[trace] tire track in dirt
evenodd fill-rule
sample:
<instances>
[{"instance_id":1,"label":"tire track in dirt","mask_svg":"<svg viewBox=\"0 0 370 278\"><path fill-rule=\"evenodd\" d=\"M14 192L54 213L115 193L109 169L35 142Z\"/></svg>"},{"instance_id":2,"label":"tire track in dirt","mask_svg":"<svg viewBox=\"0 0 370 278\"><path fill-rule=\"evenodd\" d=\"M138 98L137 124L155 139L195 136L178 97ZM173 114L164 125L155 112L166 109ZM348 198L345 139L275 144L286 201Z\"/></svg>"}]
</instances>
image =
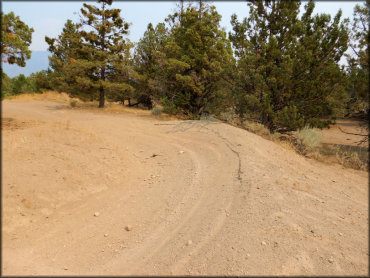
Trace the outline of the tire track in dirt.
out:
<instances>
[{"instance_id":1,"label":"tire track in dirt","mask_svg":"<svg viewBox=\"0 0 370 278\"><path fill-rule=\"evenodd\" d=\"M179 206L175 207L173 213L168 217L166 222L159 228L153 232L151 236L140 248L143 251L134 251L135 255L131 254L130 261L135 262L140 258L140 265L133 268L126 269L126 273L130 274L135 273L141 273L149 261L154 261L154 257L163 257L157 254L165 252L164 250L173 248L174 241L177 249L181 251L186 240L185 233L179 233L180 231L184 231L184 227L189 226L193 226L198 227L192 218L198 214L205 206L205 200L210 199L209 188L201 184L211 184L206 182L205 183L206 176L204 176L204 172L201 168L202 165L207 165L212 164L208 161L199 159L199 154L186 147L186 141L182 138L177 137L172 139L168 142L173 145L172 141L182 141L183 143L181 147L186 152L182 155L190 154L192 161L198 166L194 169L197 177L191 181L186 194L182 199ZM203 143L202 148L207 149L207 153L211 153L215 154L216 149L207 147ZM215 216L211 216L217 219L210 225L214 227L217 222L219 227L222 222ZM228 209L232 202L233 198L230 198L225 208ZM221 219L225 219L225 214L220 212ZM179 186L183 186L184 182L179 181ZM176 243L181 241L181 246L177 246ZM204 237L201 241L199 238L199 242L205 242ZM193 198L197 200L194 202L190 202ZM188 141L187 144L192 144L192 141ZM131 263L127 262L127 265L132 265ZM195 194L194 189L198 188ZM186 210L186 206L191 208ZM208 232L208 237L212 233ZM176 145L178 149L180 146ZM213 234L215 231L213 227ZM188 224L192 221L191 225ZM165 238L162 237L166 234ZM173 252L170 253L174 256ZM149 254L147 250L150 250ZM160 139L164 140L165 138Z\"/></svg>"},{"instance_id":2,"label":"tire track in dirt","mask_svg":"<svg viewBox=\"0 0 370 278\"><path fill-rule=\"evenodd\" d=\"M311 162L253 134L224 124L206 121L181 121L162 123L143 116L109 114L76 110L51 109L55 103L30 102L7 103L8 116L29 118L44 121L42 125L17 131L7 131L5 143L10 147L3 151L9 161L4 184L7 210L17 207L19 199L12 200L17 192L32 202L33 191L44 190L43 179L62 191L65 200L54 208L48 219L31 215L17 217L6 223L3 255L6 260L4 273L14 275L183 275L191 274L208 275L270 275L275 273L321 275L349 273L353 275L366 273L368 250L360 244L367 241L366 215L368 214L366 176L360 172ZM73 175L73 179L62 180L60 174L50 174L61 162L65 167L63 175ZM61 153L62 161L51 156L53 146ZM60 134L47 134L48 126L61 130ZM49 147L36 152L38 139ZM87 191L80 195L75 186L87 187ZM24 173L9 165L20 165L20 169L32 169ZM127 224L134 225L130 233L124 229ZM13 225L18 220L23 220L20 228ZM83 175L77 174L76 167L80 167ZM27 210L31 213L38 211L31 207ZM99 217L94 217L95 210L101 213ZM33 170L40 178L32 177ZM18 148L30 143L29 148ZM13 184L21 188L14 191ZM84 173L86 165L92 166Z\"/></svg>"}]
</instances>

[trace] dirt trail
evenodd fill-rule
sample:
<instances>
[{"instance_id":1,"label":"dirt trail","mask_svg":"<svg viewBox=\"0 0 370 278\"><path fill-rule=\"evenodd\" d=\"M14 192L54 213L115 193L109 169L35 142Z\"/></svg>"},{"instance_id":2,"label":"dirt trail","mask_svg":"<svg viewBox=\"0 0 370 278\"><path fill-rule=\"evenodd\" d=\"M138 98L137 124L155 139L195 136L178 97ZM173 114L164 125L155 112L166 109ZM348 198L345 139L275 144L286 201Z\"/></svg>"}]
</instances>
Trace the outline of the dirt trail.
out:
<instances>
[{"instance_id":1,"label":"dirt trail","mask_svg":"<svg viewBox=\"0 0 370 278\"><path fill-rule=\"evenodd\" d=\"M2 200L3 208L2 275L368 275L368 174L334 165L328 165L304 158L256 135L228 125L211 121L159 121L147 115L109 114L67 109L60 104L46 101L3 101L3 118L9 122L3 126L2 141Z\"/></svg>"}]
</instances>

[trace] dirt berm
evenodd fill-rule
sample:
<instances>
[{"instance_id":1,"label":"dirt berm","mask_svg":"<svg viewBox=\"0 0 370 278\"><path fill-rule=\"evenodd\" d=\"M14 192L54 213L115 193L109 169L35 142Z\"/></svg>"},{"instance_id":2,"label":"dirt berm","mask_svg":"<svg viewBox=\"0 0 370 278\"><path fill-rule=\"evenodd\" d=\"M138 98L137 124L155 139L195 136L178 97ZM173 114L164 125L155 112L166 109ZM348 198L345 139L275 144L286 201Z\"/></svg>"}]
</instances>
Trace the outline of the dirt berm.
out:
<instances>
[{"instance_id":1,"label":"dirt berm","mask_svg":"<svg viewBox=\"0 0 370 278\"><path fill-rule=\"evenodd\" d=\"M5 100L2 104L3 112L2 153L2 275L9 275L368 275L368 173L344 168L339 165L330 165L305 158L247 131L214 121L162 121L143 113L108 113L66 108L62 104L49 101L23 100Z\"/></svg>"}]
</instances>

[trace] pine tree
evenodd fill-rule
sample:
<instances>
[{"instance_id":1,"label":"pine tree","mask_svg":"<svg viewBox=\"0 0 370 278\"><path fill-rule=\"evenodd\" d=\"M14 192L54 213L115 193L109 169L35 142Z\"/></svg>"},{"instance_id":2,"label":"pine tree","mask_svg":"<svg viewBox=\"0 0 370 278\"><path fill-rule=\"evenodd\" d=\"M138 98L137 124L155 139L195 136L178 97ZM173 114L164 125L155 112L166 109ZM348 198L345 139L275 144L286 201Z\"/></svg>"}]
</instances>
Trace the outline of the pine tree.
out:
<instances>
[{"instance_id":1,"label":"pine tree","mask_svg":"<svg viewBox=\"0 0 370 278\"><path fill-rule=\"evenodd\" d=\"M15 16L13 12L11 12L8 14L1 13L1 24L2 28L1 37L1 47L2 61L11 64L16 64L19 66L23 67L27 64L24 61L31 58L31 51L28 49L32 41L32 34L34 31L34 29L27 26L24 22L20 20L19 16Z\"/></svg>"},{"instance_id":2,"label":"pine tree","mask_svg":"<svg viewBox=\"0 0 370 278\"><path fill-rule=\"evenodd\" d=\"M81 22L77 24L68 21L62 33L58 40L47 38L46 39L50 46L50 51L54 54L50 61L52 67L61 80L68 85L69 93L84 99L95 100L99 100L99 108L104 107L106 98L110 100L121 100L125 94L128 94L134 91L134 87L130 84L132 76L132 62L130 59L130 50L134 45L122 37L128 34L129 24L124 21L120 15L121 9L108 9L113 0L98 0L99 6L95 6L84 3L81 12Z\"/></svg>"},{"instance_id":3,"label":"pine tree","mask_svg":"<svg viewBox=\"0 0 370 278\"><path fill-rule=\"evenodd\" d=\"M75 71L73 69L73 65L77 59L86 59L87 55L81 51L82 47L82 39L79 28L79 25L74 23L70 20L67 20L61 34L56 38L50 38L46 36L45 39L49 46L48 51L52 53L53 55L49 57L49 65L53 72L48 74L51 78L54 86L58 91L63 91L68 93L72 96L81 96L81 90L76 80L77 76Z\"/></svg>"},{"instance_id":4,"label":"pine tree","mask_svg":"<svg viewBox=\"0 0 370 278\"><path fill-rule=\"evenodd\" d=\"M112 0L98 0L99 7L87 4L83 4L84 8L81 9L82 18L82 25L87 26L90 31L81 30L81 35L84 41L83 48L89 59L81 60L77 60L76 64L76 68L80 68L88 72L87 76L80 76L77 82L83 85L99 91L99 108L104 107L106 92L118 94L123 94L134 90L133 87L117 76L127 73L128 67L124 59L128 59L129 51L132 45L126 42L123 36L128 34L129 24L122 19L120 15L120 9L108 9L112 2Z\"/></svg>"},{"instance_id":5,"label":"pine tree","mask_svg":"<svg viewBox=\"0 0 370 278\"><path fill-rule=\"evenodd\" d=\"M369 48L370 32L369 24L370 18L370 1L369 0L361 6L356 4L354 11L354 21L353 19L349 46L352 51L352 55L347 55L348 66L347 71L349 79L348 87L348 91L350 98L350 102L348 106L349 112L362 112L367 116L369 112Z\"/></svg>"},{"instance_id":6,"label":"pine tree","mask_svg":"<svg viewBox=\"0 0 370 278\"><path fill-rule=\"evenodd\" d=\"M138 81L136 84L136 92L135 97L138 103L144 103L151 110L154 101L159 101L159 93L158 84L160 88L159 80L160 70L160 60L161 54L164 50L168 34L164 23L159 23L154 29L151 23L149 23L146 31L136 46L134 58L135 64L135 70L139 75Z\"/></svg>"},{"instance_id":7,"label":"pine tree","mask_svg":"<svg viewBox=\"0 0 370 278\"><path fill-rule=\"evenodd\" d=\"M195 118L199 117L204 111L215 110L217 105L221 104L221 100L225 95L225 87L222 83L225 75L225 69L233 60L231 45L226 36L226 34L220 27L221 16L217 12L214 6L209 6L204 4L198 9L189 5L181 14L177 12L169 16L166 20L170 26L168 40L164 48L164 54L160 60L161 73L159 76L162 83L162 103L174 109L170 110L181 112Z\"/></svg>"},{"instance_id":8,"label":"pine tree","mask_svg":"<svg viewBox=\"0 0 370 278\"><path fill-rule=\"evenodd\" d=\"M6 74L2 71L1 74L1 96L2 100L3 98L11 95L12 93L12 79Z\"/></svg>"},{"instance_id":9,"label":"pine tree","mask_svg":"<svg viewBox=\"0 0 370 278\"><path fill-rule=\"evenodd\" d=\"M334 113L330 98L342 98L344 93L343 73L337 64L347 48L348 32L345 24L340 21L342 11L339 11L332 21L330 15L323 14L313 16L314 5L312 1L307 3L303 15L299 18L300 2L271 0L249 3L249 17L240 22L234 14L232 18L233 31L230 35L237 59L237 86L234 90L234 99L241 117L248 111L272 131L279 129L293 130L308 125L315 127L324 127L331 122L326 119Z\"/></svg>"}]
</instances>

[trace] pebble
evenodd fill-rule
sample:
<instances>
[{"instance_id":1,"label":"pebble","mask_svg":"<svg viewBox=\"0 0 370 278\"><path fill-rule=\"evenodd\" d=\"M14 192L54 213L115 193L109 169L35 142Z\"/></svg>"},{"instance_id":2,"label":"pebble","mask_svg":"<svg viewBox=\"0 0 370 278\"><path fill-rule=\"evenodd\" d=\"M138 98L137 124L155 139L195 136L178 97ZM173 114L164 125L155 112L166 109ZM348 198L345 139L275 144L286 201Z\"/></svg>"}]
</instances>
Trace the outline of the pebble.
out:
<instances>
[{"instance_id":1,"label":"pebble","mask_svg":"<svg viewBox=\"0 0 370 278\"><path fill-rule=\"evenodd\" d=\"M95 212L94 215L96 217L97 217L101 214L99 212Z\"/></svg>"},{"instance_id":2,"label":"pebble","mask_svg":"<svg viewBox=\"0 0 370 278\"><path fill-rule=\"evenodd\" d=\"M311 230L311 233L315 233L315 231L313 230Z\"/></svg>"},{"instance_id":3,"label":"pebble","mask_svg":"<svg viewBox=\"0 0 370 278\"><path fill-rule=\"evenodd\" d=\"M109 234L104 234L104 237L107 237L108 235Z\"/></svg>"},{"instance_id":4,"label":"pebble","mask_svg":"<svg viewBox=\"0 0 370 278\"><path fill-rule=\"evenodd\" d=\"M343 236L343 233L339 232L338 234L339 236Z\"/></svg>"},{"instance_id":5,"label":"pebble","mask_svg":"<svg viewBox=\"0 0 370 278\"><path fill-rule=\"evenodd\" d=\"M192 240L188 240L186 244L188 246L192 245Z\"/></svg>"},{"instance_id":6,"label":"pebble","mask_svg":"<svg viewBox=\"0 0 370 278\"><path fill-rule=\"evenodd\" d=\"M185 152L181 150L180 149L179 154L183 154Z\"/></svg>"},{"instance_id":7,"label":"pebble","mask_svg":"<svg viewBox=\"0 0 370 278\"><path fill-rule=\"evenodd\" d=\"M64 270L68 270L68 268L66 267L64 267Z\"/></svg>"},{"instance_id":8,"label":"pebble","mask_svg":"<svg viewBox=\"0 0 370 278\"><path fill-rule=\"evenodd\" d=\"M128 225L125 227L126 231L131 231L132 230L132 226L130 225Z\"/></svg>"},{"instance_id":9,"label":"pebble","mask_svg":"<svg viewBox=\"0 0 370 278\"><path fill-rule=\"evenodd\" d=\"M261 189L262 187L263 186L259 185L258 184L257 189Z\"/></svg>"},{"instance_id":10,"label":"pebble","mask_svg":"<svg viewBox=\"0 0 370 278\"><path fill-rule=\"evenodd\" d=\"M248 258L249 257L252 256L248 253L246 254Z\"/></svg>"},{"instance_id":11,"label":"pebble","mask_svg":"<svg viewBox=\"0 0 370 278\"><path fill-rule=\"evenodd\" d=\"M266 242L264 241L261 242L262 245L266 245Z\"/></svg>"},{"instance_id":12,"label":"pebble","mask_svg":"<svg viewBox=\"0 0 370 278\"><path fill-rule=\"evenodd\" d=\"M332 262L333 264L334 260L333 258L329 258L328 260L331 264Z\"/></svg>"},{"instance_id":13,"label":"pebble","mask_svg":"<svg viewBox=\"0 0 370 278\"><path fill-rule=\"evenodd\" d=\"M278 242L274 242L274 246L275 248L278 247Z\"/></svg>"}]
</instances>

